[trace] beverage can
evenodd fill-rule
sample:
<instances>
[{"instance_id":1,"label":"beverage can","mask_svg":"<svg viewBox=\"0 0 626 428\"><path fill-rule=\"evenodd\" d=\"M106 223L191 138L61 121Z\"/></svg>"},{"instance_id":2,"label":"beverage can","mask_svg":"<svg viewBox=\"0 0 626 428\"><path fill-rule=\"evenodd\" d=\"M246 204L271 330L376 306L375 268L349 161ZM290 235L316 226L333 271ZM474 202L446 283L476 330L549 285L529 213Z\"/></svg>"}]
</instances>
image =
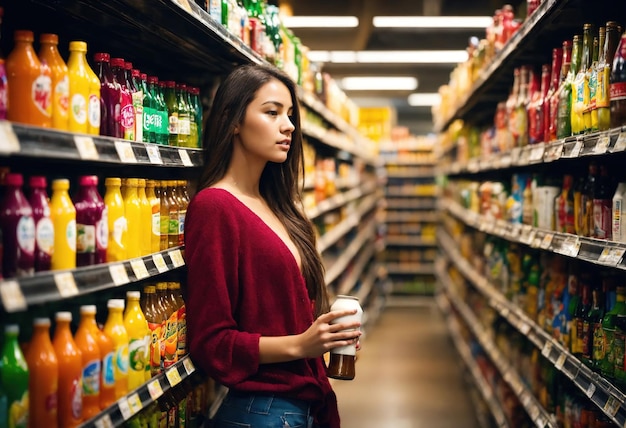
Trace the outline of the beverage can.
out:
<instances>
[{"instance_id":1,"label":"beverage can","mask_svg":"<svg viewBox=\"0 0 626 428\"><path fill-rule=\"evenodd\" d=\"M354 380L355 373L356 345L345 346L334 348L330 351L330 362L327 371L327 375L332 378L344 380ZM335 301L331 307L331 311L348 310L354 310L358 311L354 314L341 317L332 320L330 324L336 324L357 321L361 321L363 312L357 297L345 295L338 295Z\"/></svg>"}]
</instances>

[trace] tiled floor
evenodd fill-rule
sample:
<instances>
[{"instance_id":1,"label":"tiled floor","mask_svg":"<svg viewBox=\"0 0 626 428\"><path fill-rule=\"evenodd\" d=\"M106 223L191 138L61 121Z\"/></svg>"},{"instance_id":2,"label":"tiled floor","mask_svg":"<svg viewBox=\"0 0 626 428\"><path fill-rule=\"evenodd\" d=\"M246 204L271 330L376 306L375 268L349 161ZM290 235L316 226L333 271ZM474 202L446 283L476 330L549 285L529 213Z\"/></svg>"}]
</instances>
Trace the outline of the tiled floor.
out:
<instances>
[{"instance_id":1,"label":"tiled floor","mask_svg":"<svg viewBox=\"0 0 626 428\"><path fill-rule=\"evenodd\" d=\"M359 353L356 368L356 378L352 381L332 381L338 397L343 428L478 428L467 388L462 379L462 362L448 337L443 317L434 304L415 307L387 307L375 325L370 328L362 343L362 349Z\"/></svg>"}]
</instances>

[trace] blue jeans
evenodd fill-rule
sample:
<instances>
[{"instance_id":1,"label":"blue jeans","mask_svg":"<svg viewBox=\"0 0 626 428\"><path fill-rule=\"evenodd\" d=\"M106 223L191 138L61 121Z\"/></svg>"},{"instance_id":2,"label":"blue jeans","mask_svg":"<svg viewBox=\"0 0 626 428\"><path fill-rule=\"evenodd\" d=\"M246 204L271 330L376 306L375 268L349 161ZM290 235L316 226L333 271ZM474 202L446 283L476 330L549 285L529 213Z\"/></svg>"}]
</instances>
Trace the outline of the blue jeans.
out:
<instances>
[{"instance_id":1,"label":"blue jeans","mask_svg":"<svg viewBox=\"0 0 626 428\"><path fill-rule=\"evenodd\" d=\"M212 422L212 428L315 428L313 418L310 414L310 406L308 402L299 400L282 398L274 395L236 392L230 391L223 401Z\"/></svg>"}]
</instances>

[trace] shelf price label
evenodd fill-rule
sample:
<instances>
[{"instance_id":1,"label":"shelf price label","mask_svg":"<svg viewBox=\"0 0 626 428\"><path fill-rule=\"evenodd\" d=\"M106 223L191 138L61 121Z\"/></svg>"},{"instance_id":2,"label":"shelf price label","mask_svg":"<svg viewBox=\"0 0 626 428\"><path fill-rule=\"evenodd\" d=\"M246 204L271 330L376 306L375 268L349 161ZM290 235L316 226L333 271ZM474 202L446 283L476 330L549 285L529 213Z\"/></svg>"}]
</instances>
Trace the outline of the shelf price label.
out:
<instances>
[{"instance_id":1,"label":"shelf price label","mask_svg":"<svg viewBox=\"0 0 626 428\"><path fill-rule=\"evenodd\" d=\"M109 266L109 272L115 285L118 286L126 284L130 282L126 269L123 263L115 264Z\"/></svg>"},{"instance_id":2,"label":"shelf price label","mask_svg":"<svg viewBox=\"0 0 626 428\"><path fill-rule=\"evenodd\" d=\"M563 371L564 364L567 358L567 356L565 353L561 353L555 363L555 368L560 371Z\"/></svg>"},{"instance_id":3,"label":"shelf price label","mask_svg":"<svg viewBox=\"0 0 626 428\"><path fill-rule=\"evenodd\" d=\"M132 414L135 414L142 410L143 406L142 405L141 399L139 397L138 393L132 393L128 398L128 404Z\"/></svg>"},{"instance_id":4,"label":"shelf price label","mask_svg":"<svg viewBox=\"0 0 626 428\"><path fill-rule=\"evenodd\" d=\"M20 145L19 140L10 121L2 120L0 123L0 152L7 153L20 152Z\"/></svg>"},{"instance_id":5,"label":"shelf price label","mask_svg":"<svg viewBox=\"0 0 626 428\"><path fill-rule=\"evenodd\" d=\"M134 153L131 143L126 141L115 141L115 147L118 154L119 158L122 163L138 163Z\"/></svg>"},{"instance_id":6,"label":"shelf price label","mask_svg":"<svg viewBox=\"0 0 626 428\"><path fill-rule=\"evenodd\" d=\"M580 137L577 137L576 141L569 156L570 158L574 158L580 156L581 153L584 148L584 139Z\"/></svg>"},{"instance_id":7,"label":"shelf price label","mask_svg":"<svg viewBox=\"0 0 626 428\"><path fill-rule=\"evenodd\" d=\"M156 400L163 395L163 390L160 383L158 379L155 379L148 383L147 388L149 393L152 400Z\"/></svg>"},{"instance_id":8,"label":"shelf price label","mask_svg":"<svg viewBox=\"0 0 626 428\"><path fill-rule=\"evenodd\" d=\"M606 153L607 150L610 144L610 138L608 134L609 133L604 133L599 136L593 151L595 155L596 154L601 154Z\"/></svg>"},{"instance_id":9,"label":"shelf price label","mask_svg":"<svg viewBox=\"0 0 626 428\"><path fill-rule=\"evenodd\" d=\"M550 341L546 341L542 349L541 355L545 357L545 358L549 358L550 353L552 349L552 344Z\"/></svg>"},{"instance_id":10,"label":"shelf price label","mask_svg":"<svg viewBox=\"0 0 626 428\"><path fill-rule=\"evenodd\" d=\"M181 253L180 249L176 249L178 250L170 251L168 253L169 255L175 268L182 267L185 263Z\"/></svg>"},{"instance_id":11,"label":"shelf price label","mask_svg":"<svg viewBox=\"0 0 626 428\"><path fill-rule=\"evenodd\" d=\"M193 363L190 358L186 358L183 362L183 365L187 374L188 375L189 375L195 371L195 367L193 364Z\"/></svg>"},{"instance_id":12,"label":"shelf price label","mask_svg":"<svg viewBox=\"0 0 626 428\"><path fill-rule=\"evenodd\" d=\"M543 159L544 154L545 150L545 144L541 143L535 147L532 148L530 154L529 159L531 163L537 163L542 161Z\"/></svg>"},{"instance_id":13,"label":"shelf price label","mask_svg":"<svg viewBox=\"0 0 626 428\"><path fill-rule=\"evenodd\" d=\"M159 273L163 273L169 270L169 268L166 263L161 253L156 253L152 255L152 257L153 261Z\"/></svg>"},{"instance_id":14,"label":"shelf price label","mask_svg":"<svg viewBox=\"0 0 626 428\"><path fill-rule=\"evenodd\" d=\"M107 413L102 416L102 417L97 420L96 420L94 424L96 428L114 428L115 426L112 422L110 415Z\"/></svg>"},{"instance_id":15,"label":"shelf price label","mask_svg":"<svg viewBox=\"0 0 626 428\"><path fill-rule=\"evenodd\" d=\"M174 387L182 381L182 379L178 371L177 367L173 367L173 368L166 371L166 377L171 387Z\"/></svg>"},{"instance_id":16,"label":"shelf price label","mask_svg":"<svg viewBox=\"0 0 626 428\"><path fill-rule=\"evenodd\" d=\"M154 144L148 143L146 143L145 146L147 154L151 164L160 165L164 164L163 163L158 146Z\"/></svg>"},{"instance_id":17,"label":"shelf price label","mask_svg":"<svg viewBox=\"0 0 626 428\"><path fill-rule=\"evenodd\" d=\"M616 397L610 396L607 400L607 401L603 407L604 412L608 415L612 417L615 417L621 405L620 401L615 398Z\"/></svg>"},{"instance_id":18,"label":"shelf price label","mask_svg":"<svg viewBox=\"0 0 626 428\"><path fill-rule=\"evenodd\" d=\"M144 259L139 258L138 259L134 259L130 261L131 267L138 281L139 280L149 277L150 275L143 260Z\"/></svg>"},{"instance_id":19,"label":"shelf price label","mask_svg":"<svg viewBox=\"0 0 626 428\"><path fill-rule=\"evenodd\" d=\"M540 248L546 250L551 246L554 236L554 234L550 233L549 233L544 236L540 245Z\"/></svg>"},{"instance_id":20,"label":"shelf price label","mask_svg":"<svg viewBox=\"0 0 626 428\"><path fill-rule=\"evenodd\" d=\"M555 143L550 145L550 146L546 152L544 159L545 162L552 162L557 160L561 158L563 154L563 150L564 146L563 140Z\"/></svg>"},{"instance_id":21,"label":"shelf price label","mask_svg":"<svg viewBox=\"0 0 626 428\"><path fill-rule=\"evenodd\" d=\"M97 160L99 157L99 155L92 137L81 135L74 135L74 141L80 158L84 160Z\"/></svg>"},{"instance_id":22,"label":"shelf price label","mask_svg":"<svg viewBox=\"0 0 626 428\"><path fill-rule=\"evenodd\" d=\"M560 248L557 252L563 255L571 257L576 257L580 249L581 242L577 236L568 236L562 243Z\"/></svg>"},{"instance_id":23,"label":"shelf price label","mask_svg":"<svg viewBox=\"0 0 626 428\"><path fill-rule=\"evenodd\" d=\"M626 150L626 132L620 132L612 151L617 152Z\"/></svg>"},{"instance_id":24,"label":"shelf price label","mask_svg":"<svg viewBox=\"0 0 626 428\"><path fill-rule=\"evenodd\" d=\"M592 398L596 390L596 386L594 383L590 383L585 392L588 398Z\"/></svg>"},{"instance_id":25,"label":"shelf price label","mask_svg":"<svg viewBox=\"0 0 626 428\"><path fill-rule=\"evenodd\" d=\"M184 149L178 149L178 152L181 160L184 166L193 167L193 163L190 158L188 151Z\"/></svg>"},{"instance_id":26,"label":"shelf price label","mask_svg":"<svg viewBox=\"0 0 626 428\"><path fill-rule=\"evenodd\" d=\"M605 247L599 257L598 262L603 264L615 266L621 261L626 251L626 248L612 247Z\"/></svg>"},{"instance_id":27,"label":"shelf price label","mask_svg":"<svg viewBox=\"0 0 626 428\"><path fill-rule=\"evenodd\" d=\"M18 282L14 280L8 280L0 282L0 297L6 312L14 312L26 309L27 307L26 301Z\"/></svg>"},{"instance_id":28,"label":"shelf price label","mask_svg":"<svg viewBox=\"0 0 626 428\"><path fill-rule=\"evenodd\" d=\"M54 281L56 286L59 293L62 297L69 297L77 295L79 292L72 272L64 272L60 273L54 274Z\"/></svg>"},{"instance_id":29,"label":"shelf price label","mask_svg":"<svg viewBox=\"0 0 626 428\"><path fill-rule=\"evenodd\" d=\"M128 398L124 397L117 401L120 412L122 416L125 421L132 417L133 413L128 402Z\"/></svg>"}]
</instances>

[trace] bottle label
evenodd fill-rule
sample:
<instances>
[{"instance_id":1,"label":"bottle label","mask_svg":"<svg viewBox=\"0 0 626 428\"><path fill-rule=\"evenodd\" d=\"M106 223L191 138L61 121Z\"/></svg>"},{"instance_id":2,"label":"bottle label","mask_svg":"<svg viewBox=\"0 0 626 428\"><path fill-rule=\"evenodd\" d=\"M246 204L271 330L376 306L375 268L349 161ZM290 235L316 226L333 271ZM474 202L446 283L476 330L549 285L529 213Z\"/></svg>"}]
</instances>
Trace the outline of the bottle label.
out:
<instances>
[{"instance_id":1,"label":"bottle label","mask_svg":"<svg viewBox=\"0 0 626 428\"><path fill-rule=\"evenodd\" d=\"M186 213L188 211L184 210L179 210L179 212L178 219L179 217L178 224L178 233L179 235L183 235L184 234L184 230Z\"/></svg>"},{"instance_id":2,"label":"bottle label","mask_svg":"<svg viewBox=\"0 0 626 428\"><path fill-rule=\"evenodd\" d=\"M598 76L598 72L592 71L589 77L588 84L586 84L586 89L588 92L587 111L595 110L597 106L597 94Z\"/></svg>"},{"instance_id":3,"label":"bottle label","mask_svg":"<svg viewBox=\"0 0 626 428\"><path fill-rule=\"evenodd\" d=\"M176 237L179 233L179 223L178 212L176 211L170 211L169 222L168 235L176 235Z\"/></svg>"},{"instance_id":4,"label":"bottle label","mask_svg":"<svg viewBox=\"0 0 626 428\"><path fill-rule=\"evenodd\" d=\"M614 336L615 331L613 329L603 328L604 336L604 347L605 357L603 361L603 365L610 368L611 374L612 376L614 365L614 352L613 348Z\"/></svg>"},{"instance_id":5,"label":"bottle label","mask_svg":"<svg viewBox=\"0 0 626 428\"><path fill-rule=\"evenodd\" d=\"M603 360L605 356L605 349L604 347L605 343L604 332L601 323L596 323L593 332L593 360L598 362Z\"/></svg>"},{"instance_id":6,"label":"bottle label","mask_svg":"<svg viewBox=\"0 0 626 428\"><path fill-rule=\"evenodd\" d=\"M144 106L143 111L143 132L144 138L148 138L150 132L155 132L154 127L154 109ZM153 142L151 141L143 140L146 142Z\"/></svg>"},{"instance_id":7,"label":"bottle label","mask_svg":"<svg viewBox=\"0 0 626 428\"><path fill-rule=\"evenodd\" d=\"M98 396L100 391L101 364L101 360L91 360L84 366L82 374L83 380L83 396Z\"/></svg>"},{"instance_id":8,"label":"bottle label","mask_svg":"<svg viewBox=\"0 0 626 428\"><path fill-rule=\"evenodd\" d=\"M72 415L74 419L82 419L82 389L81 382L80 378L72 380L71 393L71 398L72 396L71 405Z\"/></svg>"},{"instance_id":9,"label":"bottle label","mask_svg":"<svg viewBox=\"0 0 626 428\"><path fill-rule=\"evenodd\" d=\"M184 305L179 308L178 313L177 338L177 352L179 359L186 354L186 336L187 332L186 319L186 306Z\"/></svg>"},{"instance_id":10,"label":"bottle label","mask_svg":"<svg viewBox=\"0 0 626 428\"><path fill-rule=\"evenodd\" d=\"M122 375L127 375L129 367L129 352L127 343L117 347L115 354L115 366L116 372L118 372Z\"/></svg>"},{"instance_id":11,"label":"bottle label","mask_svg":"<svg viewBox=\"0 0 626 428\"><path fill-rule=\"evenodd\" d=\"M613 204L612 227L612 240L617 241L621 241L622 229L621 220L622 222L621 215L622 207L623 203L622 199L617 197L613 199Z\"/></svg>"},{"instance_id":12,"label":"bottle label","mask_svg":"<svg viewBox=\"0 0 626 428\"><path fill-rule=\"evenodd\" d=\"M615 83L610 83L610 99L611 101L622 100L626 99L626 82L617 82Z\"/></svg>"},{"instance_id":13,"label":"bottle label","mask_svg":"<svg viewBox=\"0 0 626 428\"><path fill-rule=\"evenodd\" d=\"M35 233L36 245L39 250L47 254L52 254L53 247L54 243L54 227L52 222L50 218L46 217L42 217L37 224Z\"/></svg>"},{"instance_id":14,"label":"bottle label","mask_svg":"<svg viewBox=\"0 0 626 428\"><path fill-rule=\"evenodd\" d=\"M609 87L610 77L610 68L605 66L604 68L597 73L596 105L597 108L605 108L610 106L610 91Z\"/></svg>"},{"instance_id":15,"label":"bottle label","mask_svg":"<svg viewBox=\"0 0 626 428\"><path fill-rule=\"evenodd\" d=\"M121 216L114 221L113 226L113 240L118 246L123 247L122 239L127 227L127 223L125 217Z\"/></svg>"},{"instance_id":16,"label":"bottle label","mask_svg":"<svg viewBox=\"0 0 626 428\"><path fill-rule=\"evenodd\" d=\"M33 218L30 216L21 216L18 222L16 231L17 239L18 246L21 251L28 254L33 254L35 249L35 224Z\"/></svg>"},{"instance_id":17,"label":"bottle label","mask_svg":"<svg viewBox=\"0 0 626 428\"><path fill-rule=\"evenodd\" d=\"M50 76L40 75L33 81L32 88L31 98L39 111L46 117L51 117L52 105L52 84Z\"/></svg>"},{"instance_id":18,"label":"bottle label","mask_svg":"<svg viewBox=\"0 0 626 428\"><path fill-rule=\"evenodd\" d=\"M73 219L67 223L66 231L66 235L68 247L70 251L75 252L76 250L77 233L76 230L76 221Z\"/></svg>"},{"instance_id":19,"label":"bottle label","mask_svg":"<svg viewBox=\"0 0 626 428\"><path fill-rule=\"evenodd\" d=\"M178 123L178 128L179 132L177 132L181 135L190 135L191 129L190 124L190 120L188 115L181 115L183 116L179 116Z\"/></svg>"},{"instance_id":20,"label":"bottle label","mask_svg":"<svg viewBox=\"0 0 626 428\"><path fill-rule=\"evenodd\" d=\"M157 113L156 125L157 127L156 133L165 136L165 140L167 140L167 137L169 133L168 124L169 119L168 116L168 112L166 111L161 111Z\"/></svg>"},{"instance_id":21,"label":"bottle label","mask_svg":"<svg viewBox=\"0 0 626 428\"><path fill-rule=\"evenodd\" d=\"M160 213L157 212L152 214L152 234L158 236L160 236L161 232L161 226L160 222L161 218L160 217Z\"/></svg>"},{"instance_id":22,"label":"bottle label","mask_svg":"<svg viewBox=\"0 0 626 428\"><path fill-rule=\"evenodd\" d=\"M178 321L178 314L175 310L170 316L166 323L166 327L164 345L164 367L166 368L172 365L177 362L177 343Z\"/></svg>"},{"instance_id":23,"label":"bottle label","mask_svg":"<svg viewBox=\"0 0 626 428\"><path fill-rule=\"evenodd\" d=\"M86 123L87 119L87 102L85 98L82 94L74 94L71 99L71 111L74 121L81 125Z\"/></svg>"},{"instance_id":24,"label":"bottle label","mask_svg":"<svg viewBox=\"0 0 626 428\"><path fill-rule=\"evenodd\" d=\"M131 339L129 343L128 354L129 352L129 365L131 370L144 372L146 363L145 358L147 352L146 347L145 337L140 339Z\"/></svg>"},{"instance_id":25,"label":"bottle label","mask_svg":"<svg viewBox=\"0 0 626 428\"><path fill-rule=\"evenodd\" d=\"M120 123L124 130L124 138L130 140L134 140L134 135L135 125L134 127L135 119L135 112L132 104L127 104L122 107L120 114Z\"/></svg>"},{"instance_id":26,"label":"bottle label","mask_svg":"<svg viewBox=\"0 0 626 428\"><path fill-rule=\"evenodd\" d=\"M179 123L178 116L177 114L173 114L169 116L169 125L168 130L170 134L179 134Z\"/></svg>"},{"instance_id":27,"label":"bottle label","mask_svg":"<svg viewBox=\"0 0 626 428\"><path fill-rule=\"evenodd\" d=\"M89 98L88 107L88 118L90 127L95 128L99 128L101 120L101 107L100 100L98 96L94 94L90 94Z\"/></svg>"},{"instance_id":28,"label":"bottle label","mask_svg":"<svg viewBox=\"0 0 626 428\"><path fill-rule=\"evenodd\" d=\"M81 254L88 253L95 253L96 245L96 227L93 225L87 225L78 223L77 227L76 252Z\"/></svg>"},{"instance_id":29,"label":"bottle label","mask_svg":"<svg viewBox=\"0 0 626 428\"><path fill-rule=\"evenodd\" d=\"M609 200L593 199L593 215L594 237L600 239L611 239L611 234L612 226L611 222L612 218L612 201Z\"/></svg>"},{"instance_id":30,"label":"bottle label","mask_svg":"<svg viewBox=\"0 0 626 428\"><path fill-rule=\"evenodd\" d=\"M625 370L624 361L624 349L626 342L625 332L620 329L616 329L614 337L614 341L613 345L614 351L614 355L615 373L621 372L622 374Z\"/></svg>"},{"instance_id":31,"label":"bottle label","mask_svg":"<svg viewBox=\"0 0 626 428\"><path fill-rule=\"evenodd\" d=\"M108 387L114 387L115 383L115 376L114 371L115 373L114 356L114 352L110 352L103 357L102 366L102 384Z\"/></svg>"},{"instance_id":32,"label":"bottle label","mask_svg":"<svg viewBox=\"0 0 626 428\"><path fill-rule=\"evenodd\" d=\"M169 229L170 225L169 224L170 220L169 215L160 215L160 235L163 236L167 236L169 233Z\"/></svg>"},{"instance_id":33,"label":"bottle label","mask_svg":"<svg viewBox=\"0 0 626 428\"><path fill-rule=\"evenodd\" d=\"M29 394L27 389L18 401L8 402L8 426L18 428L28 428L29 412Z\"/></svg>"},{"instance_id":34,"label":"bottle label","mask_svg":"<svg viewBox=\"0 0 626 428\"><path fill-rule=\"evenodd\" d=\"M69 80L68 76L64 76L62 79L57 82L55 89L56 107L60 110L62 115L66 115L69 109Z\"/></svg>"},{"instance_id":35,"label":"bottle label","mask_svg":"<svg viewBox=\"0 0 626 428\"><path fill-rule=\"evenodd\" d=\"M105 207L102 212L102 215L100 220L96 222L96 248L100 250L106 250L108 247L108 240L109 236L108 225L108 209Z\"/></svg>"}]
</instances>

